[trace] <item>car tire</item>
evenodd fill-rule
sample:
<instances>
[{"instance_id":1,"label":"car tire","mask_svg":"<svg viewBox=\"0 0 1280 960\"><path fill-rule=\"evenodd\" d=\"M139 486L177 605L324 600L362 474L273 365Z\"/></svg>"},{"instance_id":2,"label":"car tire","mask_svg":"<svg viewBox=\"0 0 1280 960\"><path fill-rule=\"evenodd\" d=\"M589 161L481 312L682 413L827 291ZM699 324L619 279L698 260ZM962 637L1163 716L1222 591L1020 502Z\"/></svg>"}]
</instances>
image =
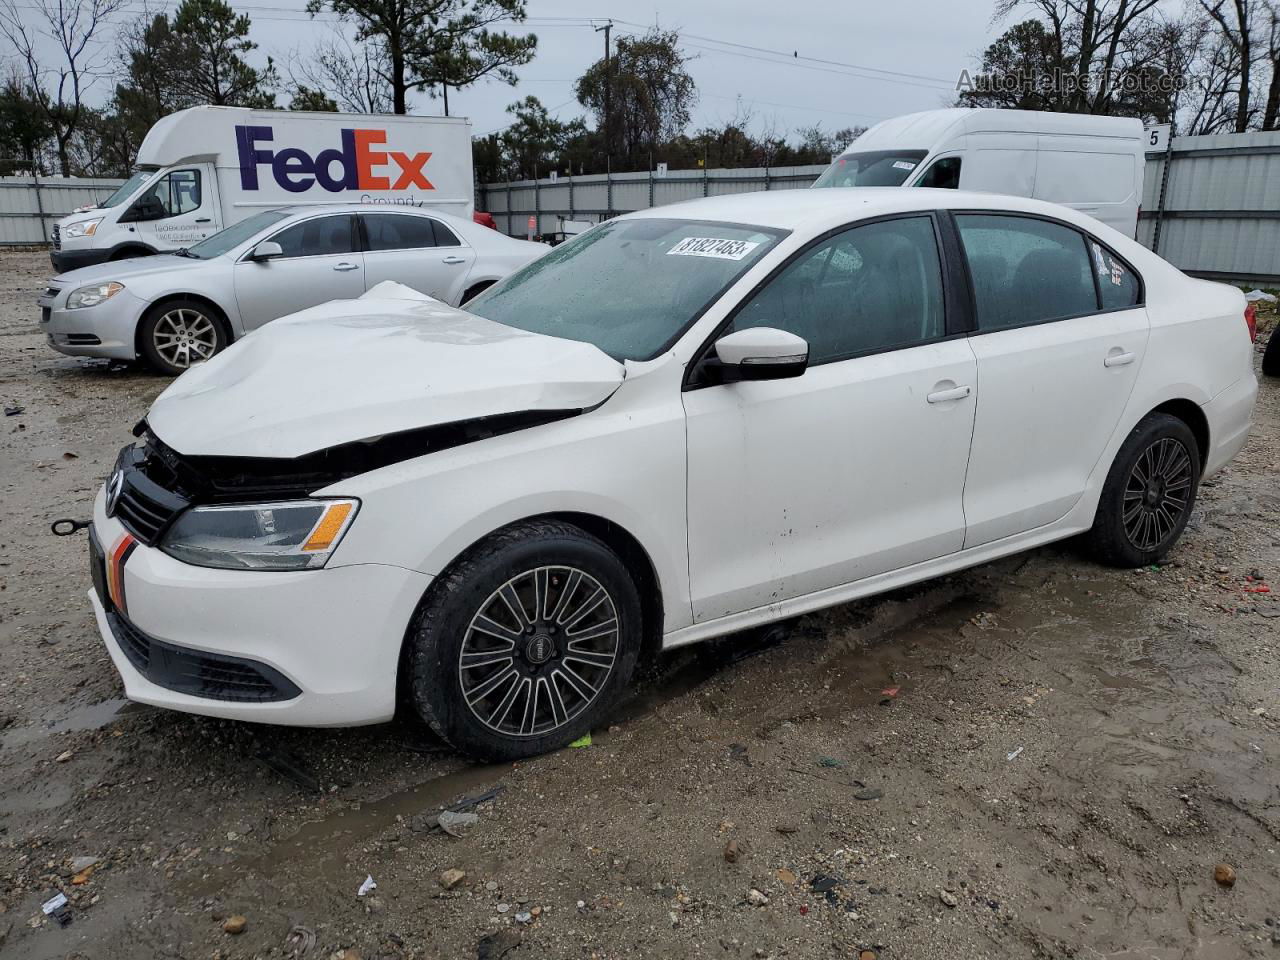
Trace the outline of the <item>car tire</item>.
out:
<instances>
[{"instance_id":1,"label":"car tire","mask_svg":"<svg viewBox=\"0 0 1280 960\"><path fill-rule=\"evenodd\" d=\"M229 339L222 318L207 304L195 300L182 299L166 301L153 307L143 317L138 330L138 344L141 355L154 369L166 375L177 376L196 363L209 359L227 346Z\"/></svg>"},{"instance_id":2,"label":"car tire","mask_svg":"<svg viewBox=\"0 0 1280 960\"><path fill-rule=\"evenodd\" d=\"M1195 436L1185 422L1169 414L1155 413L1147 415L1134 427L1119 450L1105 482L1092 529L1087 536L1094 555L1104 564L1133 569L1162 560L1178 539L1186 525L1195 502L1201 470L1201 456Z\"/></svg>"},{"instance_id":3,"label":"car tire","mask_svg":"<svg viewBox=\"0 0 1280 960\"><path fill-rule=\"evenodd\" d=\"M1280 377L1280 336L1277 335L1280 330L1278 325L1272 332L1269 338L1268 343L1263 355L1261 366L1264 375L1275 377Z\"/></svg>"},{"instance_id":4,"label":"car tire","mask_svg":"<svg viewBox=\"0 0 1280 960\"><path fill-rule=\"evenodd\" d=\"M404 663L408 700L435 733L459 751L490 761L516 760L566 746L602 722L616 706L633 673L642 644L641 604L635 583L619 557L605 543L574 525L552 519L518 523L490 536L451 566L432 586L424 598L407 636Z\"/></svg>"}]
</instances>

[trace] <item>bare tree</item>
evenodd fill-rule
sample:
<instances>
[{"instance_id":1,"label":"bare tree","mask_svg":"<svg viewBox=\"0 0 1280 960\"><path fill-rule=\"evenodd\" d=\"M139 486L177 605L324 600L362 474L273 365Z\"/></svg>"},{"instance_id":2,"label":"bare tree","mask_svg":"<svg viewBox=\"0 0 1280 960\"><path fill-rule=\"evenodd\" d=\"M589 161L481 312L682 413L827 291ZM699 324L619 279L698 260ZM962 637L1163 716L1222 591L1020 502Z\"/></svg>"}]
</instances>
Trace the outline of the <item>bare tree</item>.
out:
<instances>
[{"instance_id":1,"label":"bare tree","mask_svg":"<svg viewBox=\"0 0 1280 960\"><path fill-rule=\"evenodd\" d=\"M342 110L355 113L392 113L393 99L390 79L390 65L385 46L374 43L355 44L341 31L335 30L332 38L319 44L314 50L306 54L294 54L288 71L295 85L303 85L323 91L335 100Z\"/></svg>"},{"instance_id":2,"label":"bare tree","mask_svg":"<svg viewBox=\"0 0 1280 960\"><path fill-rule=\"evenodd\" d=\"M14 50L31 89L53 129L62 175L71 175L71 144L86 115L85 98L90 89L109 74L110 56L104 49L100 34L126 0L48 0L36 6L31 24L24 13L29 7L14 0L0 0L0 34ZM51 42L56 52L52 65L41 62L41 48Z\"/></svg>"},{"instance_id":3,"label":"bare tree","mask_svg":"<svg viewBox=\"0 0 1280 960\"><path fill-rule=\"evenodd\" d=\"M1271 73L1265 102L1262 126L1262 130L1275 130L1280 120L1280 0L1270 0L1267 11L1268 25L1268 45L1267 52Z\"/></svg>"},{"instance_id":4,"label":"bare tree","mask_svg":"<svg viewBox=\"0 0 1280 960\"><path fill-rule=\"evenodd\" d=\"M1251 117L1252 70L1257 51L1255 47L1263 5L1261 0L1198 0L1200 6L1219 28L1223 39L1234 52L1238 71L1238 80L1236 87L1235 132L1245 132L1248 128Z\"/></svg>"}]
</instances>

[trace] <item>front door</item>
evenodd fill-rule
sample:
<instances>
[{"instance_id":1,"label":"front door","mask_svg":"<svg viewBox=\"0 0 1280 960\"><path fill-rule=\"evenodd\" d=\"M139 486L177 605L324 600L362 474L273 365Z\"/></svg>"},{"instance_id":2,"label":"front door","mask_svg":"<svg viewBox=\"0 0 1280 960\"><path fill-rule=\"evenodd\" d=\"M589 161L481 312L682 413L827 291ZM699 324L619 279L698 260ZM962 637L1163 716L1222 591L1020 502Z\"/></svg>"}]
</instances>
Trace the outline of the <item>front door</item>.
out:
<instances>
[{"instance_id":1,"label":"front door","mask_svg":"<svg viewBox=\"0 0 1280 960\"><path fill-rule=\"evenodd\" d=\"M971 339L981 386L964 501L968 527L966 549L1049 524L1063 517L1082 496L1088 480L1116 429L1136 380L1148 340L1149 324L1136 275L1110 251L1065 224L1036 218L978 213L955 216L973 282L977 329Z\"/></svg>"},{"instance_id":2,"label":"front door","mask_svg":"<svg viewBox=\"0 0 1280 960\"><path fill-rule=\"evenodd\" d=\"M947 339L942 276L934 218L915 214L846 229L806 249L739 309L723 334L751 326L777 327L798 334L810 344L810 367L800 378L696 387L683 393L687 420L689 557L694 619L704 621L827 589L959 551L965 534L962 494L977 395L976 362L966 339Z\"/></svg>"},{"instance_id":3,"label":"front door","mask_svg":"<svg viewBox=\"0 0 1280 960\"><path fill-rule=\"evenodd\" d=\"M235 265L234 276L236 298L245 329L250 330L279 317L335 299L356 299L364 292L363 254L356 252L354 216L346 213L316 216L287 226L265 239L279 243L283 256L265 261L242 260Z\"/></svg>"},{"instance_id":4,"label":"front door","mask_svg":"<svg viewBox=\"0 0 1280 960\"><path fill-rule=\"evenodd\" d=\"M159 252L164 252L192 246L222 229L216 189L215 172L212 164L193 164L171 170L157 179L131 206L148 211L147 218L129 223L138 239Z\"/></svg>"},{"instance_id":5,"label":"front door","mask_svg":"<svg viewBox=\"0 0 1280 960\"><path fill-rule=\"evenodd\" d=\"M465 290L465 282L474 262L474 251L463 243L449 227L431 217L403 213L372 212L360 215L365 235L364 256L366 289L387 280L397 282L457 307Z\"/></svg>"}]
</instances>

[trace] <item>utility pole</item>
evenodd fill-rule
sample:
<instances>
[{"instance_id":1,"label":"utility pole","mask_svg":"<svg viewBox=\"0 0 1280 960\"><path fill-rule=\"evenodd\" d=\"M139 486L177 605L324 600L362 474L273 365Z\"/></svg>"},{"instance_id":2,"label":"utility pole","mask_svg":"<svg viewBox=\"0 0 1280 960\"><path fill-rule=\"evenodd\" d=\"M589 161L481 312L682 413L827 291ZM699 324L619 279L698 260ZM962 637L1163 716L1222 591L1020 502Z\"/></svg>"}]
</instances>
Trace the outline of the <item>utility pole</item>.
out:
<instances>
[{"instance_id":1,"label":"utility pole","mask_svg":"<svg viewBox=\"0 0 1280 960\"><path fill-rule=\"evenodd\" d=\"M612 140L611 79L611 53L610 38L613 25L611 20L607 20L604 26L595 28L595 32L603 31L605 46L605 66L604 113L606 168L607 175L611 173Z\"/></svg>"}]
</instances>

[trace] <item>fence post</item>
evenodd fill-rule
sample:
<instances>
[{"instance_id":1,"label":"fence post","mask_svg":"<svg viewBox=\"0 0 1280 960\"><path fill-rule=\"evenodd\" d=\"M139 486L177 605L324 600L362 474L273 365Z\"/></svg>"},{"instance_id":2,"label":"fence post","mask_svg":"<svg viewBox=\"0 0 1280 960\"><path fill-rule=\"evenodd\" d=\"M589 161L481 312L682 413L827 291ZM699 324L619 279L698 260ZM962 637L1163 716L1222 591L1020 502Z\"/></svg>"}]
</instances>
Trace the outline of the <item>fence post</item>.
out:
<instances>
[{"instance_id":1,"label":"fence post","mask_svg":"<svg viewBox=\"0 0 1280 960\"><path fill-rule=\"evenodd\" d=\"M606 175L606 210L605 219L611 219L613 207L613 184L611 170L607 170Z\"/></svg>"},{"instance_id":2,"label":"fence post","mask_svg":"<svg viewBox=\"0 0 1280 960\"><path fill-rule=\"evenodd\" d=\"M507 236L514 236L513 231L512 208L512 190L511 181L506 182L506 206Z\"/></svg>"},{"instance_id":3,"label":"fence post","mask_svg":"<svg viewBox=\"0 0 1280 960\"><path fill-rule=\"evenodd\" d=\"M766 165L764 169L764 190L767 191L771 190L770 183L770 169L766 160Z\"/></svg>"},{"instance_id":4,"label":"fence post","mask_svg":"<svg viewBox=\"0 0 1280 960\"><path fill-rule=\"evenodd\" d=\"M537 178L537 172L535 169L534 190L534 214L536 230L534 235L541 235L541 230L540 192L540 184Z\"/></svg>"},{"instance_id":5,"label":"fence post","mask_svg":"<svg viewBox=\"0 0 1280 960\"><path fill-rule=\"evenodd\" d=\"M652 165L652 161L651 160L648 172L648 207L651 208L654 206L654 173Z\"/></svg>"},{"instance_id":6,"label":"fence post","mask_svg":"<svg viewBox=\"0 0 1280 960\"><path fill-rule=\"evenodd\" d=\"M568 198L569 220L574 220L574 215L575 211L574 204L574 195L573 176L570 172L568 179Z\"/></svg>"},{"instance_id":7,"label":"fence post","mask_svg":"<svg viewBox=\"0 0 1280 960\"><path fill-rule=\"evenodd\" d=\"M1170 133L1162 166L1161 180L1151 249L1154 254L1158 254L1164 216L1167 189L1172 159L1172 143L1173 139L1172 132Z\"/></svg>"},{"instance_id":8,"label":"fence post","mask_svg":"<svg viewBox=\"0 0 1280 960\"><path fill-rule=\"evenodd\" d=\"M702 185L702 193L703 197L707 197L709 194L709 172L704 158Z\"/></svg>"},{"instance_id":9,"label":"fence post","mask_svg":"<svg viewBox=\"0 0 1280 960\"><path fill-rule=\"evenodd\" d=\"M49 242L46 219L43 207L41 191L38 170L33 166L32 172L35 196L43 244Z\"/></svg>"}]
</instances>

